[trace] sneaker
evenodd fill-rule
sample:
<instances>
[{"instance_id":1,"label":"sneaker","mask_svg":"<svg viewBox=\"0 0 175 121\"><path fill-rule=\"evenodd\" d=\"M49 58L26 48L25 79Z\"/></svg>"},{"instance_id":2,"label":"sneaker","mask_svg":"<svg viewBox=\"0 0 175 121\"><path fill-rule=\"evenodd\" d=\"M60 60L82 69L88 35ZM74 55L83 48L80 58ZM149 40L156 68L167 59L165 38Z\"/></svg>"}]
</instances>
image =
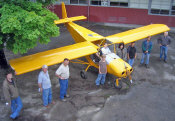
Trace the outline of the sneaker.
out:
<instances>
[{"instance_id":1,"label":"sneaker","mask_svg":"<svg viewBox=\"0 0 175 121\"><path fill-rule=\"evenodd\" d=\"M52 101L51 104L54 105L55 103L55 101Z\"/></svg>"},{"instance_id":2,"label":"sneaker","mask_svg":"<svg viewBox=\"0 0 175 121\"><path fill-rule=\"evenodd\" d=\"M148 68L149 68L148 64L145 64L145 67Z\"/></svg>"},{"instance_id":3,"label":"sneaker","mask_svg":"<svg viewBox=\"0 0 175 121\"><path fill-rule=\"evenodd\" d=\"M168 63L166 62L168 61L164 60L165 63Z\"/></svg>"},{"instance_id":4,"label":"sneaker","mask_svg":"<svg viewBox=\"0 0 175 121\"><path fill-rule=\"evenodd\" d=\"M143 63L142 65L140 62L139 67L143 66Z\"/></svg>"},{"instance_id":5,"label":"sneaker","mask_svg":"<svg viewBox=\"0 0 175 121\"><path fill-rule=\"evenodd\" d=\"M159 57L159 61L162 61L161 57L160 59Z\"/></svg>"},{"instance_id":6,"label":"sneaker","mask_svg":"<svg viewBox=\"0 0 175 121\"><path fill-rule=\"evenodd\" d=\"M66 102L66 99L61 99L62 102Z\"/></svg>"},{"instance_id":7,"label":"sneaker","mask_svg":"<svg viewBox=\"0 0 175 121\"><path fill-rule=\"evenodd\" d=\"M64 97L69 98L70 97L67 93Z\"/></svg>"},{"instance_id":8,"label":"sneaker","mask_svg":"<svg viewBox=\"0 0 175 121\"><path fill-rule=\"evenodd\" d=\"M130 81L131 85L133 82L131 79Z\"/></svg>"},{"instance_id":9,"label":"sneaker","mask_svg":"<svg viewBox=\"0 0 175 121\"><path fill-rule=\"evenodd\" d=\"M47 105L45 106L44 104L44 107L49 108L49 105Z\"/></svg>"}]
</instances>

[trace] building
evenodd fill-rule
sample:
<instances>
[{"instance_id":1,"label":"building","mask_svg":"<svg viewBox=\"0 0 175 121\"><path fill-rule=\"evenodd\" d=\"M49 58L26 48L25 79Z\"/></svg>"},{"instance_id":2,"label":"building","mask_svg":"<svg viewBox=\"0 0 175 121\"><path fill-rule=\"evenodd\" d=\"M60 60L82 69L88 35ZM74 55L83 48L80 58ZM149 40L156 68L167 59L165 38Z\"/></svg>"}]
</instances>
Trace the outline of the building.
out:
<instances>
[{"instance_id":1,"label":"building","mask_svg":"<svg viewBox=\"0 0 175 121\"><path fill-rule=\"evenodd\" d=\"M61 2L65 2L67 10L69 18L70 17L75 16L84 15L88 18L87 20L91 22L113 23L131 24L144 25L150 24L153 23L153 24L158 23L165 24L171 27L175 27L175 0L57 0L56 4L54 6L50 6L50 9L53 11L61 18Z\"/></svg>"}]
</instances>

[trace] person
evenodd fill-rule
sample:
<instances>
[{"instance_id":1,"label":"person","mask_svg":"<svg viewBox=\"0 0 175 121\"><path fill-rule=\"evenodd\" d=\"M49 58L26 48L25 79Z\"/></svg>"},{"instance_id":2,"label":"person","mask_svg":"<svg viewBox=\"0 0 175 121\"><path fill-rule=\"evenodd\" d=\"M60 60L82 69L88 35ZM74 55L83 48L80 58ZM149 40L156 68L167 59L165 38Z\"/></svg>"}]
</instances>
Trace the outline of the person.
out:
<instances>
[{"instance_id":1,"label":"person","mask_svg":"<svg viewBox=\"0 0 175 121\"><path fill-rule=\"evenodd\" d=\"M102 50L102 54L105 55L107 55L111 53L111 52L109 48L107 43L104 43L104 47L100 50Z\"/></svg>"},{"instance_id":2,"label":"person","mask_svg":"<svg viewBox=\"0 0 175 121\"><path fill-rule=\"evenodd\" d=\"M3 91L6 102L7 107L8 106L11 106L11 112L12 112L10 116L10 118L15 119L18 117L21 110L23 106L21 99L19 95L18 89L16 83L17 82L13 79L13 75L12 72L8 71L6 73L6 78L3 83Z\"/></svg>"},{"instance_id":3,"label":"person","mask_svg":"<svg viewBox=\"0 0 175 121\"><path fill-rule=\"evenodd\" d=\"M96 45L100 48L97 49L98 52L92 55L93 57L93 61L98 63L99 62L102 55L102 53L101 48L99 44Z\"/></svg>"},{"instance_id":4,"label":"person","mask_svg":"<svg viewBox=\"0 0 175 121\"><path fill-rule=\"evenodd\" d=\"M59 79L60 87L60 97L61 101L65 102L67 100L63 97L67 97L68 99L69 95L67 94L68 84L68 79L70 74L69 69L69 59L67 58L65 58L63 62L56 71L55 75L56 73L56 75Z\"/></svg>"},{"instance_id":5,"label":"person","mask_svg":"<svg viewBox=\"0 0 175 121\"><path fill-rule=\"evenodd\" d=\"M127 60L127 50L124 46L124 43L121 43L117 46L119 47L115 50L117 50L117 54L119 57L125 61Z\"/></svg>"},{"instance_id":6,"label":"person","mask_svg":"<svg viewBox=\"0 0 175 121\"><path fill-rule=\"evenodd\" d=\"M142 53L143 51L142 56L140 63L142 65L143 65L145 57L146 55L146 59L145 66L147 68L149 68L148 63L149 65L150 52L151 54L152 46L153 46L151 41L149 40L151 40L151 36L150 36L146 39L148 40L143 41L142 44Z\"/></svg>"},{"instance_id":7,"label":"person","mask_svg":"<svg viewBox=\"0 0 175 121\"><path fill-rule=\"evenodd\" d=\"M129 46L127 50L127 54L128 62L130 66L133 66L134 60L136 58L137 54L136 53L135 42L132 42L130 46Z\"/></svg>"},{"instance_id":8,"label":"person","mask_svg":"<svg viewBox=\"0 0 175 121\"><path fill-rule=\"evenodd\" d=\"M159 37L158 39L158 43L160 46L160 62L162 59L163 53L164 55L164 62L167 63L167 57L168 47L171 43L171 38L172 37L168 36L168 32L164 32L164 35Z\"/></svg>"},{"instance_id":9,"label":"person","mask_svg":"<svg viewBox=\"0 0 175 121\"><path fill-rule=\"evenodd\" d=\"M97 79L96 78L95 82L98 87L100 84L104 85L105 81L105 79L107 71L107 64L105 58L106 60L106 56L104 55L102 55L102 58L99 63L99 73ZM101 81L101 82L100 83L100 81Z\"/></svg>"},{"instance_id":10,"label":"person","mask_svg":"<svg viewBox=\"0 0 175 121\"><path fill-rule=\"evenodd\" d=\"M42 96L43 104L45 107L49 107L47 106L52 103L53 105L54 103L52 100L52 93L51 82L50 77L48 71L48 67L47 65L43 65L42 68L42 72L41 70L38 77L38 81L39 91L42 92Z\"/></svg>"}]
</instances>

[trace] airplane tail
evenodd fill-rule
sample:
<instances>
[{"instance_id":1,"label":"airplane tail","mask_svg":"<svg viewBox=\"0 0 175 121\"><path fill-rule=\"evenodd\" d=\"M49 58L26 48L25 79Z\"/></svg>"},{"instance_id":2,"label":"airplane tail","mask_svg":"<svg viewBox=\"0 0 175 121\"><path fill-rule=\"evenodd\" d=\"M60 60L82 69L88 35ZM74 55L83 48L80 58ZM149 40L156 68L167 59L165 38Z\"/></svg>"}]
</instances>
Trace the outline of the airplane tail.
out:
<instances>
[{"instance_id":1,"label":"airplane tail","mask_svg":"<svg viewBox=\"0 0 175 121\"><path fill-rule=\"evenodd\" d=\"M67 23L75 21L87 19L85 16L69 17L71 18L69 18L68 19L67 14L64 2L62 2L62 19L58 20L55 20L54 23L57 24Z\"/></svg>"}]
</instances>

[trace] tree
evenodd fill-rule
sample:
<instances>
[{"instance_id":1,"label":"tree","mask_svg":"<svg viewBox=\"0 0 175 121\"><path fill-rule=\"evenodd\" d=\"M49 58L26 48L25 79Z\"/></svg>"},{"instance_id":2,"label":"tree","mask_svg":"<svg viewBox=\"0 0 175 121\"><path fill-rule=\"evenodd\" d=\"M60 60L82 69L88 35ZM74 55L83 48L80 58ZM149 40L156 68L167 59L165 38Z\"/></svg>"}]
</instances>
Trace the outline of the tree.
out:
<instances>
[{"instance_id":1,"label":"tree","mask_svg":"<svg viewBox=\"0 0 175 121\"><path fill-rule=\"evenodd\" d=\"M55 37L59 35L59 28L54 24L54 20L58 20L58 17L53 13L44 7L54 2L54 0L37 0L37 2L33 2L29 0L1 0L0 5L0 49L3 49L6 45L6 48L12 51L16 54L21 52L21 54L25 53L30 49L35 47L36 46L38 42L44 44L48 44L46 43L50 42L50 37Z\"/></svg>"}]
</instances>

